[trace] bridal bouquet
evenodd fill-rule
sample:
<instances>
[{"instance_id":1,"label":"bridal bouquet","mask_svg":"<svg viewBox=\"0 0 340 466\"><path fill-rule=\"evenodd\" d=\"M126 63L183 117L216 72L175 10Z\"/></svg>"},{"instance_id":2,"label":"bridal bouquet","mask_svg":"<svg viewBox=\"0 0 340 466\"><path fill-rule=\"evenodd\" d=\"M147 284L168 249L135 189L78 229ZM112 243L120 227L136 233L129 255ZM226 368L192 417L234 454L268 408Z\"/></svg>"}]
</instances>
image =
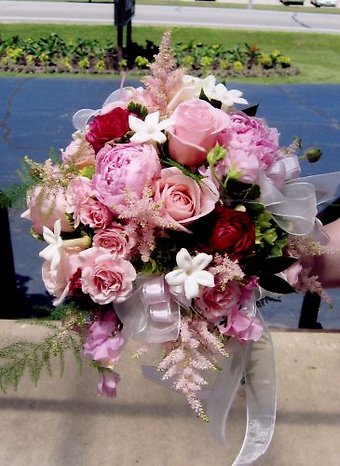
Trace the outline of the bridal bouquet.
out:
<instances>
[{"instance_id":1,"label":"bridal bouquet","mask_svg":"<svg viewBox=\"0 0 340 466\"><path fill-rule=\"evenodd\" d=\"M197 415L208 420L202 395L208 382L206 374L221 367L221 360L227 360L234 344L242 349L261 339L265 325L256 309L268 298L300 290L324 293L316 277L311 275L308 259L322 250L315 238L317 203L314 185L300 181L299 144L295 139L289 147L280 147L278 130L256 116L256 107L250 107L240 91L230 90L211 75L204 78L189 76L176 66L170 46L170 33L165 33L149 75L143 78L143 88L123 87L113 92L99 110L82 109L73 116L75 131L69 145L61 151L61 161L54 162L50 159L41 164L25 159L35 183L27 192L27 209L22 216L32 223L32 234L41 241L42 279L57 308L64 309L60 314L63 328L80 336L83 352L99 372L98 390L102 394L115 397L119 380L115 367L129 337L140 341L140 355L156 344L160 347L157 375L174 389L182 392Z\"/></svg>"}]
</instances>

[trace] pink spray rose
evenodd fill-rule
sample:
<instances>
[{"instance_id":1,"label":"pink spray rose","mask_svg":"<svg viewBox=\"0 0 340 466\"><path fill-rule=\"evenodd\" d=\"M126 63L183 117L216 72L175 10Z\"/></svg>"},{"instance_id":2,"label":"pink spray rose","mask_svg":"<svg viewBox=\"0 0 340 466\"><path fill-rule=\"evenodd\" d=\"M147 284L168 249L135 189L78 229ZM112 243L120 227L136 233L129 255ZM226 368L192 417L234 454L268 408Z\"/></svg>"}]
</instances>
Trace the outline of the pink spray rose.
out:
<instances>
[{"instance_id":1,"label":"pink spray rose","mask_svg":"<svg viewBox=\"0 0 340 466\"><path fill-rule=\"evenodd\" d=\"M155 189L155 200L161 203L163 209L168 220L176 225L181 230L187 231L186 226L199 218L208 214L214 209L219 197L218 191L215 185L210 181L205 179L199 184L193 179L183 174L180 170L175 167L162 169L161 174L161 178L156 182Z\"/></svg>"},{"instance_id":2,"label":"pink spray rose","mask_svg":"<svg viewBox=\"0 0 340 466\"><path fill-rule=\"evenodd\" d=\"M150 144L119 144L112 147L108 145L101 149L97 155L95 174L93 178L93 188L98 199L105 205L112 209L116 205L124 205L126 201L126 195L132 195L141 196L146 185L151 184L159 177L161 166L156 149Z\"/></svg>"},{"instance_id":3,"label":"pink spray rose","mask_svg":"<svg viewBox=\"0 0 340 466\"><path fill-rule=\"evenodd\" d=\"M94 165L95 157L95 153L93 148L90 144L83 136L79 135L75 135L72 142L63 150L61 152L62 160L65 165L74 165L80 169L90 165Z\"/></svg>"},{"instance_id":4,"label":"pink spray rose","mask_svg":"<svg viewBox=\"0 0 340 466\"><path fill-rule=\"evenodd\" d=\"M78 227L80 223L87 225L94 229L104 228L112 222L113 218L113 213L109 208L94 198L94 195L91 182L88 178L79 176L73 179L70 183L67 189L66 194L68 205L69 205L68 212L73 214L74 222L74 226Z\"/></svg>"},{"instance_id":5,"label":"pink spray rose","mask_svg":"<svg viewBox=\"0 0 340 466\"><path fill-rule=\"evenodd\" d=\"M108 311L101 319L94 322L90 327L84 343L84 354L91 357L95 361L100 363L104 367L112 368L113 365L118 361L119 357L120 351L124 343L124 340L121 334L118 330L117 321L117 317L113 311Z\"/></svg>"},{"instance_id":6,"label":"pink spray rose","mask_svg":"<svg viewBox=\"0 0 340 466\"><path fill-rule=\"evenodd\" d=\"M202 288L201 294L195 301L196 306L203 314L207 321L217 324L235 308L239 307L241 296L241 286L234 280L229 282L226 287L221 287L218 275L215 278L215 286L211 288L206 287Z\"/></svg>"},{"instance_id":7,"label":"pink spray rose","mask_svg":"<svg viewBox=\"0 0 340 466\"><path fill-rule=\"evenodd\" d=\"M168 130L169 136L169 151L171 158L184 165L191 166L197 166L201 164L205 161L207 154L216 144L219 133L224 129L229 126L230 122L229 116L224 112L211 106L208 102L198 99L194 99L185 101L178 105L171 118L174 122L173 126Z\"/></svg>"},{"instance_id":8,"label":"pink spray rose","mask_svg":"<svg viewBox=\"0 0 340 466\"><path fill-rule=\"evenodd\" d=\"M239 174L238 179L249 184L255 182L259 172L268 170L271 165L275 162L279 146L279 134L276 128L269 128L263 119L248 116L241 112L234 112L230 114L231 121L229 127L220 133L218 137L218 143L228 150L228 155L221 163L225 168L225 175L231 168Z\"/></svg>"},{"instance_id":9,"label":"pink spray rose","mask_svg":"<svg viewBox=\"0 0 340 466\"><path fill-rule=\"evenodd\" d=\"M57 219L61 219L61 228L63 232L70 232L75 231L65 214L68 208L65 190L60 187L56 187L53 189L37 185L27 194L27 204L28 208L20 217L28 219L32 222L34 230L39 234L42 234L44 225L52 230Z\"/></svg>"},{"instance_id":10,"label":"pink spray rose","mask_svg":"<svg viewBox=\"0 0 340 466\"><path fill-rule=\"evenodd\" d=\"M92 247L79 254L82 264L82 271L81 276L82 290L85 294L89 294L92 300L97 303L103 305L113 302L122 302L126 300L131 292L133 287L133 283L136 278L136 271L130 262L124 259L116 258L106 249L98 247Z\"/></svg>"},{"instance_id":11,"label":"pink spray rose","mask_svg":"<svg viewBox=\"0 0 340 466\"><path fill-rule=\"evenodd\" d=\"M239 309L234 308L228 316L227 326L219 326L220 332L224 335L233 336L242 342L250 341L257 341L261 338L263 331L263 326L259 319L255 317L249 317L246 313Z\"/></svg>"},{"instance_id":12,"label":"pink spray rose","mask_svg":"<svg viewBox=\"0 0 340 466\"><path fill-rule=\"evenodd\" d=\"M127 234L123 226L115 222L105 229L98 230L93 237L93 246L106 248L110 251L114 258L118 258L129 259L131 251L136 244L136 237L131 234L132 233Z\"/></svg>"}]
</instances>

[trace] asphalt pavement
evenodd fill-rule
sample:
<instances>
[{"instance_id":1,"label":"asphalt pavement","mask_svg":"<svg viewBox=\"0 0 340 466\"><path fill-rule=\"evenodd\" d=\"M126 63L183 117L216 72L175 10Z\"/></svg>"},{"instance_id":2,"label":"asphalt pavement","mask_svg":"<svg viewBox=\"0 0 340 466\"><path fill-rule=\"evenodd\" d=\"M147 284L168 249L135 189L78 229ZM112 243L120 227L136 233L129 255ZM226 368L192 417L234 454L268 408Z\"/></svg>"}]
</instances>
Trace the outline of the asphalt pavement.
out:
<instances>
[{"instance_id":1,"label":"asphalt pavement","mask_svg":"<svg viewBox=\"0 0 340 466\"><path fill-rule=\"evenodd\" d=\"M58 154L60 149L66 147L70 141L73 130L72 115L81 108L99 108L107 96L120 85L117 79L61 79L26 77L15 78L0 78L0 186L7 186L19 180L18 171L21 167L23 156L26 155L38 161L43 161L49 156L51 150ZM258 115L265 118L270 126L279 128L282 146L289 144L294 136L301 137L305 148L312 146L319 146L323 152L323 159L316 164L302 163L303 176L340 170L340 85L257 85L234 83L228 87L240 89L251 104L260 104ZM17 209L10 209L10 221L16 273L23 292L30 301L45 301L46 294L41 278L41 263L37 253L43 248L41 244L29 235L30 222L20 218L21 211ZM297 328L298 320L303 296L288 296L283 299L282 303L275 303L265 308L264 316L272 327L282 327ZM321 305L320 320L324 328L340 328L340 290L334 290L331 294L334 304L333 310L326 305ZM137 85L132 81L127 81L126 84Z\"/></svg>"},{"instance_id":2,"label":"asphalt pavement","mask_svg":"<svg viewBox=\"0 0 340 466\"><path fill-rule=\"evenodd\" d=\"M180 5L175 6L164 3L160 5L147 5L136 2L135 13L132 19L133 25L146 26L179 26L207 28L239 29L257 31L261 30L268 31L289 31L299 33L319 33L340 34L339 16L332 13L332 9L328 9L327 12L317 10L309 12L301 6L297 11L288 8L284 11L270 11L270 9L256 9L249 6L258 5L271 0L248 0L248 4L248 8L221 8L197 7L198 2L184 2ZM17 22L36 23L57 23L68 24L72 23L85 24L114 24L114 10L113 3L69 2L56 2L22 1L0 0L0 23L13 23ZM245 4L247 0L242 0Z\"/></svg>"}]
</instances>

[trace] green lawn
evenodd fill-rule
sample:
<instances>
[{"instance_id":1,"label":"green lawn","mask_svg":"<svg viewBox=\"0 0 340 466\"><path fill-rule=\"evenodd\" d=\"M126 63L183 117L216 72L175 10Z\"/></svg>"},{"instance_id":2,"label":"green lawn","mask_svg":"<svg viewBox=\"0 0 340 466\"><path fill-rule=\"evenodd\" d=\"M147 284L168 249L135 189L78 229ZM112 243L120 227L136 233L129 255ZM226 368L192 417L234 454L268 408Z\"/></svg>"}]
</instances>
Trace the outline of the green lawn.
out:
<instances>
[{"instance_id":1,"label":"green lawn","mask_svg":"<svg viewBox=\"0 0 340 466\"><path fill-rule=\"evenodd\" d=\"M209 45L221 43L231 48L238 44L248 43L250 45L256 44L264 53L270 53L275 50L279 50L283 54L290 57L293 65L299 68L301 72L298 76L271 78L245 78L247 82L270 83L340 83L340 63L339 59L340 41L340 35L302 33L249 31L222 29L215 30L209 29L204 29L204 34L202 39L202 29L189 27L184 28L174 27L172 31L173 42L185 42L192 40ZM67 40L78 37L94 39L105 42L109 37L116 38L116 29L112 26L63 25L17 24L2 24L0 36L4 37L16 35L26 38L36 39L54 32ZM157 27L145 27L133 26L132 39L140 44L145 44L146 39L159 44L162 34L167 28Z\"/></svg>"}]
</instances>

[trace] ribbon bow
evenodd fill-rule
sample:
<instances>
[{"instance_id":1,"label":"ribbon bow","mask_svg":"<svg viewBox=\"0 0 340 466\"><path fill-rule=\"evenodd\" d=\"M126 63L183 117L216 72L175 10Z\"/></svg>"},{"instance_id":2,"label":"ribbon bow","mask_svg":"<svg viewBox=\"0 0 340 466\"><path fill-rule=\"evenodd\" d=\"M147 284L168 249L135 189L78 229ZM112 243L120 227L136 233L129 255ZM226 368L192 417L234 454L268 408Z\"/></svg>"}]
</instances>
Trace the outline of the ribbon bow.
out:
<instances>
[{"instance_id":1,"label":"ribbon bow","mask_svg":"<svg viewBox=\"0 0 340 466\"><path fill-rule=\"evenodd\" d=\"M138 280L139 284L131 296L124 303L115 304L115 310L119 318L123 324L123 333L126 340L130 337L149 343L160 343L177 339L179 334L180 326L180 305L171 296L163 275L150 278L140 277Z\"/></svg>"},{"instance_id":2,"label":"ribbon bow","mask_svg":"<svg viewBox=\"0 0 340 466\"><path fill-rule=\"evenodd\" d=\"M266 175L261 174L259 178L259 183L261 190L261 201L272 214L275 220L281 228L290 234L297 235L308 235L313 230L317 213L317 203L315 189L311 183L307 183L300 180L291 181L285 184L280 190L276 188L271 180Z\"/></svg>"}]
</instances>

